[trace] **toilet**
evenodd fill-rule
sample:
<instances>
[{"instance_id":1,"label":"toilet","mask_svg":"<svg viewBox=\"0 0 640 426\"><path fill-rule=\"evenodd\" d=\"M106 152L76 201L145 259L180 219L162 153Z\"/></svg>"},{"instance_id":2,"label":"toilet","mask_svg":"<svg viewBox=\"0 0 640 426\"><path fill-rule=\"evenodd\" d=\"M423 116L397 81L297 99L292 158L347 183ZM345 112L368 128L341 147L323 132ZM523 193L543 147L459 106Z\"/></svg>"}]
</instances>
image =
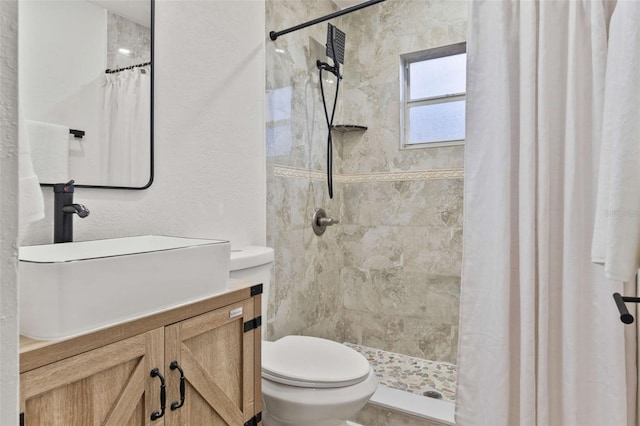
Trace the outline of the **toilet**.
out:
<instances>
[{"instance_id":1,"label":"toilet","mask_svg":"<svg viewBox=\"0 0 640 426\"><path fill-rule=\"evenodd\" d=\"M307 336L285 336L274 342L266 342L265 337L268 314L267 307L271 270L274 258L273 248L252 246L231 251L230 278L263 284L262 305L263 324L262 329L262 390L263 402L262 417L264 426L343 426L362 409L377 388L378 380L366 358L356 351L342 344L325 339Z\"/></svg>"}]
</instances>

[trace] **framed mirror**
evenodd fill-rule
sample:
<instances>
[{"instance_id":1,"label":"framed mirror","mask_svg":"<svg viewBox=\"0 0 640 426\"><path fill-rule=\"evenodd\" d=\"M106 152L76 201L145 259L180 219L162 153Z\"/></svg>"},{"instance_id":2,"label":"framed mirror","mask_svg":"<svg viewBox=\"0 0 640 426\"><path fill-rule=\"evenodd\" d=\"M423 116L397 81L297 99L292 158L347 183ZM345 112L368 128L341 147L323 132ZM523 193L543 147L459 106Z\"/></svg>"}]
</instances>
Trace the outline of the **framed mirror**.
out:
<instances>
[{"instance_id":1,"label":"framed mirror","mask_svg":"<svg viewBox=\"0 0 640 426\"><path fill-rule=\"evenodd\" d=\"M20 0L19 5L19 81L21 136L28 139L34 169L42 186L75 180L77 187L147 189L153 181L153 54L154 0Z\"/></svg>"}]
</instances>

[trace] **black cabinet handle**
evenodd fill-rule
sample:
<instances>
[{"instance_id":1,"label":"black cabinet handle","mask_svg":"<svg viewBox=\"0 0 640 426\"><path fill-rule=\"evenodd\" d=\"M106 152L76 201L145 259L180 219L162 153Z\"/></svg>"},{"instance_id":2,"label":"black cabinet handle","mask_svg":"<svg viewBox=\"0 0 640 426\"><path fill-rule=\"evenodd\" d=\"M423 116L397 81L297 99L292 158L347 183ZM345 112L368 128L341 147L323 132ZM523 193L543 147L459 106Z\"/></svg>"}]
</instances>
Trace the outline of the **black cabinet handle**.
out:
<instances>
[{"instance_id":1,"label":"black cabinet handle","mask_svg":"<svg viewBox=\"0 0 640 426\"><path fill-rule=\"evenodd\" d=\"M171 403L171 410L175 410L180 408L184 405L185 397L185 379L184 372L179 365L177 361L172 361L170 365L170 369L173 370L178 369L180 373L180 402L175 401Z\"/></svg>"},{"instance_id":2,"label":"black cabinet handle","mask_svg":"<svg viewBox=\"0 0 640 426\"><path fill-rule=\"evenodd\" d=\"M151 369L150 376L153 377L157 377L161 380L160 393L160 397L161 411L153 411L151 415L151 420L154 421L164 416L165 412L166 402L166 391L165 380L158 368Z\"/></svg>"}]
</instances>

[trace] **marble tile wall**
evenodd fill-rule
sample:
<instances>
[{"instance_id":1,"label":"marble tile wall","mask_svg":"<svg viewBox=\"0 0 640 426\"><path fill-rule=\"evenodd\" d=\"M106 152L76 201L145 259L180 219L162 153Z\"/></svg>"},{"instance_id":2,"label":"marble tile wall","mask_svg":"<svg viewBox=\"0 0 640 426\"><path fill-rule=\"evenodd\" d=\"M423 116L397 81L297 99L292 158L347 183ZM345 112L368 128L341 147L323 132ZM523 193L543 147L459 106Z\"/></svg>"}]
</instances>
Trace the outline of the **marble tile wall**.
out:
<instances>
[{"instance_id":1,"label":"marble tile wall","mask_svg":"<svg viewBox=\"0 0 640 426\"><path fill-rule=\"evenodd\" d=\"M341 271L341 280L344 291L346 341L431 360L454 362L456 357L462 241L462 179L344 184L343 189L344 204L342 242L345 253L345 264Z\"/></svg>"},{"instance_id":2,"label":"marble tile wall","mask_svg":"<svg viewBox=\"0 0 640 426\"><path fill-rule=\"evenodd\" d=\"M400 150L400 55L408 53L465 41L466 37L466 14L467 2L458 0L388 0L379 4L342 17L339 27L347 33L344 73L344 94L341 115L341 120L369 126L369 130L344 142L343 155L346 173L358 173L378 171L419 169L458 168L463 166L463 146L437 148Z\"/></svg>"},{"instance_id":3,"label":"marble tile wall","mask_svg":"<svg viewBox=\"0 0 640 426\"><path fill-rule=\"evenodd\" d=\"M284 178L271 175L268 179L267 196L267 244L275 249L275 265L273 272L267 323L267 338L274 339L291 334L301 334L327 338L341 342L344 340L344 306L340 275L343 259L337 233L327 232L321 238L315 235L310 226L311 218L316 207L324 206L330 212L341 201L337 198L330 202L326 193L325 182L318 180Z\"/></svg>"},{"instance_id":4,"label":"marble tile wall","mask_svg":"<svg viewBox=\"0 0 640 426\"><path fill-rule=\"evenodd\" d=\"M343 121L368 126L368 131L343 140L342 170L349 175L400 171L398 180L348 183L343 184L342 244L345 252L345 264L341 271L345 309L345 341L426 359L456 363L462 240L462 207L463 179L459 177L440 179L430 176L420 180L402 179L403 171L407 176L418 170L462 169L464 146L400 149L400 55L407 53L464 41L466 36L466 1L388 0L383 3L343 17L340 26L347 35L344 74L344 94L341 113Z\"/></svg>"},{"instance_id":5,"label":"marble tile wall","mask_svg":"<svg viewBox=\"0 0 640 426\"><path fill-rule=\"evenodd\" d=\"M145 63L150 61L151 43L151 34L150 29L112 12L108 12L107 19L107 69L115 69ZM130 51L130 55L124 55L118 52L118 48L125 48Z\"/></svg>"},{"instance_id":6,"label":"marble tile wall","mask_svg":"<svg viewBox=\"0 0 640 426\"><path fill-rule=\"evenodd\" d=\"M290 177L276 176L273 169L277 166L287 166L302 170L325 170L327 128L318 87L318 71L315 63L316 59L326 60L324 54L325 26L315 26L310 28L285 35L274 42L267 41L266 70L267 102L266 125L267 147L267 244L275 249L275 262L267 323L267 337L273 339L289 334L304 334L328 338L342 342L344 335L344 307L340 278L343 256L335 227L321 237L316 236L311 229L311 219L316 208L322 207L330 214L339 216L342 198L338 189L333 200L328 198L325 181L315 177ZM337 7L330 1L302 0L274 0L266 2L267 31L284 29L310 19L333 12ZM336 147L334 169L339 171L339 147ZM333 92L335 85L327 82L328 92Z\"/></svg>"},{"instance_id":7,"label":"marble tile wall","mask_svg":"<svg viewBox=\"0 0 640 426\"><path fill-rule=\"evenodd\" d=\"M274 316L267 329L272 338L292 333L317 335L438 361L455 362L456 355L462 232L463 146L400 150L399 54L464 41L466 29L466 3L462 1L428 0L390 0L333 21L346 35L345 64L336 123L368 125L368 131L339 134L334 138L335 199L329 201L321 175L275 173L282 166L304 171L325 171L326 133L315 60L324 58L326 23L286 35L267 45L267 107L268 243L277 250L270 307ZM329 0L267 0L267 29L279 30L331 12L337 7ZM309 225L314 208L321 207L341 219L341 224L330 229L321 237L314 236ZM429 174L442 169L453 169L453 173ZM334 83L326 82L331 93Z\"/></svg>"}]
</instances>

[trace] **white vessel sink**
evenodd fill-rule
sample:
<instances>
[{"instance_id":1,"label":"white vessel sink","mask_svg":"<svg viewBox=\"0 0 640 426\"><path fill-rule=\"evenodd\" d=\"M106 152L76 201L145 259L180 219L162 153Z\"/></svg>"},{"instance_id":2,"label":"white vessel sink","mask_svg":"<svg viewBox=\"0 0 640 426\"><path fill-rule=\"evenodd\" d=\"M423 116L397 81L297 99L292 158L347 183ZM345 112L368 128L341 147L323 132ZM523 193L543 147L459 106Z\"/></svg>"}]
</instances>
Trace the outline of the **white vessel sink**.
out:
<instances>
[{"instance_id":1,"label":"white vessel sink","mask_svg":"<svg viewBox=\"0 0 640 426\"><path fill-rule=\"evenodd\" d=\"M230 243L226 241L156 236L140 236L91 241L20 247L19 254L20 326L21 334L36 339L59 339L85 333L212 296L226 290L229 275Z\"/></svg>"}]
</instances>

